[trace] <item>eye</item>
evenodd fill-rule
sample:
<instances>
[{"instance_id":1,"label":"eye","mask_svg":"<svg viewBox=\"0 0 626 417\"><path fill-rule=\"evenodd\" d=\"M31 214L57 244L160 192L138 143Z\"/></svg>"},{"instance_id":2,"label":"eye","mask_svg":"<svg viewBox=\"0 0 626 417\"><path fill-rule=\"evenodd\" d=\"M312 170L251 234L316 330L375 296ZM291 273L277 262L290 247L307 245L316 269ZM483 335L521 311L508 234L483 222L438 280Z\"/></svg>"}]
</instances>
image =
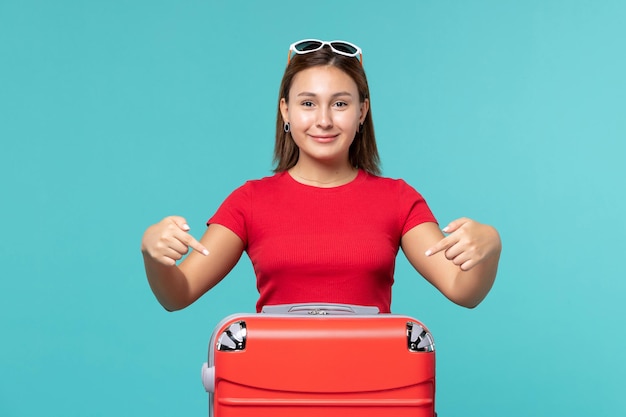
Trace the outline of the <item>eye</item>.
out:
<instances>
[{"instance_id":1,"label":"eye","mask_svg":"<svg viewBox=\"0 0 626 417\"><path fill-rule=\"evenodd\" d=\"M307 107L311 107L315 104L311 101L303 101L301 104L302 106Z\"/></svg>"},{"instance_id":2,"label":"eye","mask_svg":"<svg viewBox=\"0 0 626 417\"><path fill-rule=\"evenodd\" d=\"M348 106L348 103L344 101L339 101L334 103L334 106L340 108L344 108Z\"/></svg>"}]
</instances>

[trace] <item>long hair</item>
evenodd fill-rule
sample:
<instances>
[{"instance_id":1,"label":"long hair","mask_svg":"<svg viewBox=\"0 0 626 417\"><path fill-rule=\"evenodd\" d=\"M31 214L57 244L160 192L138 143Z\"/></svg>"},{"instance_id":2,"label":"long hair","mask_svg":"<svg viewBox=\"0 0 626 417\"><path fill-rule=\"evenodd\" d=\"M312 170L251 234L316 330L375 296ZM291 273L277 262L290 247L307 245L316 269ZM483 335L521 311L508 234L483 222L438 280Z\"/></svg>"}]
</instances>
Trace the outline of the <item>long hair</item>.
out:
<instances>
[{"instance_id":1,"label":"long hair","mask_svg":"<svg viewBox=\"0 0 626 417\"><path fill-rule=\"evenodd\" d=\"M299 156L299 151L290 133L284 131L284 122L280 109L280 102L282 98L287 102L294 77L301 71L318 66L333 66L343 71L353 79L357 86L361 104L366 99L370 100L370 106L363 123L356 134L354 140L349 149L349 161L352 166L366 171L375 175L380 175L380 160L376 143L372 115L371 102L368 83L363 67L357 58L344 56L335 53L326 45L320 50L305 54L296 54L290 61L283 76L279 91L276 125L276 136L274 154L275 172L282 172L288 170L296 164Z\"/></svg>"}]
</instances>

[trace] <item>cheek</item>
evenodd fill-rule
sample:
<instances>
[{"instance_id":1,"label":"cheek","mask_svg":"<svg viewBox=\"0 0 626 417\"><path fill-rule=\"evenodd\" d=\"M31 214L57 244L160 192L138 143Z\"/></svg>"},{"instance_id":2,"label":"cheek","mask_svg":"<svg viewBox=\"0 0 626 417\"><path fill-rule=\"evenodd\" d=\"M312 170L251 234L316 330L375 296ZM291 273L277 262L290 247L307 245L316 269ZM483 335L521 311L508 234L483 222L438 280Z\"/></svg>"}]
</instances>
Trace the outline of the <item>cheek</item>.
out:
<instances>
[{"instance_id":1,"label":"cheek","mask_svg":"<svg viewBox=\"0 0 626 417\"><path fill-rule=\"evenodd\" d=\"M310 113L302 112L293 112L290 116L290 122L292 126L297 128L300 127L306 127L311 124L314 120Z\"/></svg>"},{"instance_id":2,"label":"cheek","mask_svg":"<svg viewBox=\"0 0 626 417\"><path fill-rule=\"evenodd\" d=\"M347 129L352 130L352 129L356 130L360 123L358 115L350 114L345 114L341 116L343 117L337 119L337 123L340 123L343 128L347 130Z\"/></svg>"}]
</instances>

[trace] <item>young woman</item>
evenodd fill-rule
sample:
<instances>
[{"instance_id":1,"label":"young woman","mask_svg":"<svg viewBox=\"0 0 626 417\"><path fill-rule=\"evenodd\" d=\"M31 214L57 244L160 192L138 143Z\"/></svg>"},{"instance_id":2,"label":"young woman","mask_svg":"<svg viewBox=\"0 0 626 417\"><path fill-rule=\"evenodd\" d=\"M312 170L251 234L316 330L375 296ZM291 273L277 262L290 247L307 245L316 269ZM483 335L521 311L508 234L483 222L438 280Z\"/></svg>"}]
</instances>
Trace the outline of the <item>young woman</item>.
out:
<instances>
[{"instance_id":1,"label":"young woman","mask_svg":"<svg viewBox=\"0 0 626 417\"><path fill-rule=\"evenodd\" d=\"M199 242L194 239L184 218L171 215L146 230L141 245L147 276L153 292L164 308L171 311L187 307L223 279L246 251L254 266L259 294L257 312L265 305L312 302L327 302L377 306L382 313L390 312L395 259L400 248L418 272L448 298L459 305L472 308L479 304L490 290L495 279L501 248L499 233L492 227L466 218L454 220L441 231L422 196L404 181L381 177L370 106L369 89L362 63L360 47L343 41L302 40L291 45L287 67L280 86L275 145L275 175L257 180L249 181L232 193L208 221L209 226ZM193 251L177 266L190 247Z\"/></svg>"}]
</instances>

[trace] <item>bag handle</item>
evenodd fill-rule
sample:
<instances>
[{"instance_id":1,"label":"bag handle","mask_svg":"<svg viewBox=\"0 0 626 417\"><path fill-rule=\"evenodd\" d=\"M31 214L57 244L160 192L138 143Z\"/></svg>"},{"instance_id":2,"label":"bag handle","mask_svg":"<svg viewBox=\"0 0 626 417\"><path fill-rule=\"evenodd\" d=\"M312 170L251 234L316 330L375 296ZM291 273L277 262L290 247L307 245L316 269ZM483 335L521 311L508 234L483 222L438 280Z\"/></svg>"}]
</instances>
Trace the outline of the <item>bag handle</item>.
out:
<instances>
[{"instance_id":1,"label":"bag handle","mask_svg":"<svg viewBox=\"0 0 626 417\"><path fill-rule=\"evenodd\" d=\"M271 314L306 315L375 315L379 313L378 307L374 306L365 306L346 304L320 303L301 303L299 304L287 304L263 306L262 313Z\"/></svg>"}]
</instances>

